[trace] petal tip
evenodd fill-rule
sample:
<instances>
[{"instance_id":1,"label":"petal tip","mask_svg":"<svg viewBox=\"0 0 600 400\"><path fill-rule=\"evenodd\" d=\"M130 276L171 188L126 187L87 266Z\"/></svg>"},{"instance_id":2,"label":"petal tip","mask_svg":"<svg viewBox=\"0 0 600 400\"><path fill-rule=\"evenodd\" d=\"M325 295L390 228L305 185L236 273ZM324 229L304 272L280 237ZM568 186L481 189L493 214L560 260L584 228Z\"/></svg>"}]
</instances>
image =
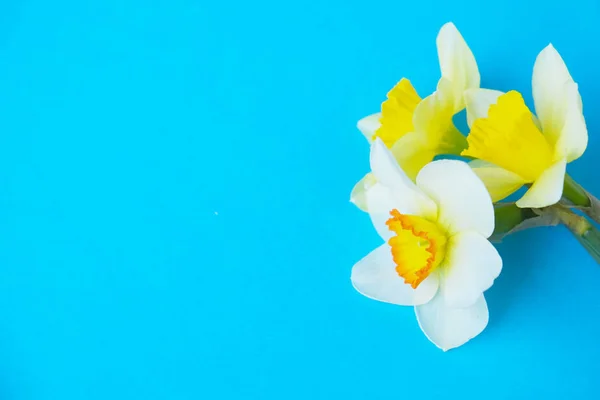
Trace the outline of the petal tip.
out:
<instances>
[{"instance_id":1,"label":"petal tip","mask_svg":"<svg viewBox=\"0 0 600 400\"><path fill-rule=\"evenodd\" d=\"M380 113L375 113L364 117L357 121L356 126L358 129L365 137L370 143L377 130L380 126Z\"/></svg>"},{"instance_id":2,"label":"petal tip","mask_svg":"<svg viewBox=\"0 0 600 400\"><path fill-rule=\"evenodd\" d=\"M551 56L555 57L557 56L562 59L562 58L557 50L552 43L550 43L540 51L537 58L539 58L543 56Z\"/></svg>"},{"instance_id":3,"label":"petal tip","mask_svg":"<svg viewBox=\"0 0 600 400\"><path fill-rule=\"evenodd\" d=\"M541 208L550 206L559 202L563 193L564 180L566 171L566 159L562 158L545 171L540 176L520 199L516 203L517 207L522 208Z\"/></svg>"},{"instance_id":4,"label":"petal tip","mask_svg":"<svg viewBox=\"0 0 600 400\"><path fill-rule=\"evenodd\" d=\"M446 33L454 33L458 32L458 30L456 26L453 22L449 21L450 22L446 22L440 29L439 34L438 36Z\"/></svg>"}]
</instances>

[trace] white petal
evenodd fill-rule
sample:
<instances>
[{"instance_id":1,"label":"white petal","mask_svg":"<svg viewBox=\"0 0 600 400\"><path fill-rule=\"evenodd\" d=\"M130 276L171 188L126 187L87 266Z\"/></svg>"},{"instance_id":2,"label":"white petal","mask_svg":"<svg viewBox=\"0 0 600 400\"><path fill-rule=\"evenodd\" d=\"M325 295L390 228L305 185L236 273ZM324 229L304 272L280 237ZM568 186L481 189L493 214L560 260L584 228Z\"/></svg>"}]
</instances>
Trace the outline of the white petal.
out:
<instances>
[{"instance_id":1,"label":"white petal","mask_svg":"<svg viewBox=\"0 0 600 400\"><path fill-rule=\"evenodd\" d=\"M550 44L540 52L536 59L533 72L532 83L533 96L535 105L536 113L540 121L543 132L553 146L558 140L565 122L567 111L567 89L570 83L574 83L572 78L563 60L554 47Z\"/></svg>"},{"instance_id":2,"label":"white petal","mask_svg":"<svg viewBox=\"0 0 600 400\"><path fill-rule=\"evenodd\" d=\"M442 267L444 272L442 284L446 302L449 307L465 308L471 305L477 301L483 292L490 288L502 270L502 260L496 249L487 239L475 232L470 231L461 233L451 237L447 247L448 251Z\"/></svg>"},{"instance_id":3,"label":"white petal","mask_svg":"<svg viewBox=\"0 0 600 400\"><path fill-rule=\"evenodd\" d=\"M566 166L566 160L562 159L554 164L541 174L539 178L535 181L531 187L515 204L521 208L538 208L550 206L558 202L562 196Z\"/></svg>"},{"instance_id":4,"label":"white petal","mask_svg":"<svg viewBox=\"0 0 600 400\"><path fill-rule=\"evenodd\" d=\"M555 147L558 156L567 158L567 162L573 161L581 156L587 147L588 135L582 108L582 103L577 84L573 80L562 58L552 45L548 45L538 56L534 68L532 84L536 109L544 134Z\"/></svg>"},{"instance_id":5,"label":"white petal","mask_svg":"<svg viewBox=\"0 0 600 400\"><path fill-rule=\"evenodd\" d=\"M439 136L444 132L450 129L453 123L452 118L455 113L454 108L455 100L452 93L452 83L443 77L438 81L438 86L436 91L422 100L416 107L413 114L413 123L415 131L421 133L428 135L434 135L439 141Z\"/></svg>"},{"instance_id":6,"label":"white petal","mask_svg":"<svg viewBox=\"0 0 600 400\"><path fill-rule=\"evenodd\" d=\"M366 197L366 191L377 183L377 182L372 173L368 173L355 185L351 193L350 201L354 204L360 209L364 211L368 209Z\"/></svg>"},{"instance_id":7,"label":"white petal","mask_svg":"<svg viewBox=\"0 0 600 400\"><path fill-rule=\"evenodd\" d=\"M375 113L363 118L357 122L357 126L358 128L368 141L371 142L374 135L376 131L381 125L380 121L381 113Z\"/></svg>"},{"instance_id":8,"label":"white petal","mask_svg":"<svg viewBox=\"0 0 600 400\"><path fill-rule=\"evenodd\" d=\"M450 235L467 230L473 230L488 238L494 230L494 213L493 206L490 196L483 183L465 162L453 160L439 160L431 163L423 168L417 177L417 185L432 199L438 204L438 223L445 227Z\"/></svg>"},{"instance_id":9,"label":"white petal","mask_svg":"<svg viewBox=\"0 0 600 400\"><path fill-rule=\"evenodd\" d=\"M432 274L419 285L415 290L409 285L404 283L404 279L399 276L396 272L396 266L392 258L390 247L386 243L373 251L354 266L352 270L351 281L356 290L367 297L380 301L400 305L417 305L424 304L431 300L437 291L438 285L438 279L437 274Z\"/></svg>"},{"instance_id":10,"label":"white petal","mask_svg":"<svg viewBox=\"0 0 600 400\"><path fill-rule=\"evenodd\" d=\"M469 162L469 165L477 176L481 179L489 193L494 203L500 201L516 191L524 185L525 181L518 175L488 162L481 160L476 160Z\"/></svg>"},{"instance_id":11,"label":"white petal","mask_svg":"<svg viewBox=\"0 0 600 400\"><path fill-rule=\"evenodd\" d=\"M415 307L416 314L419 325L429 340L444 351L458 347L480 334L486 327L489 319L488 308L483 294L474 304L467 308L452 308L447 305L441 292L439 290L438 293L429 303Z\"/></svg>"},{"instance_id":12,"label":"white petal","mask_svg":"<svg viewBox=\"0 0 600 400\"><path fill-rule=\"evenodd\" d=\"M471 88L478 88L480 84L480 76L476 62L473 54L460 33L452 23L447 23L441 28L436 41L441 72L443 77L449 80L452 84L452 93L455 100L454 114L465 107L463 96L465 90Z\"/></svg>"},{"instance_id":13,"label":"white petal","mask_svg":"<svg viewBox=\"0 0 600 400\"><path fill-rule=\"evenodd\" d=\"M586 125L582 110L581 99L578 89L578 85L572 81L566 84L566 95L567 109L564 124L556 144L556 149L559 155L567 158L568 163L580 157L584 152L587 146L588 140L588 134Z\"/></svg>"},{"instance_id":14,"label":"white petal","mask_svg":"<svg viewBox=\"0 0 600 400\"><path fill-rule=\"evenodd\" d=\"M370 217L374 227L380 236L387 241L393 234L389 229L386 223L391 217L390 212L394 209L405 215L413 215L422 216L429 219L434 219L437 212L436 207L430 210L423 208L423 204L416 202L409 196L404 196L384 185L378 182L364 192L364 196L366 203L366 210ZM431 204L435 207L435 202Z\"/></svg>"},{"instance_id":15,"label":"white petal","mask_svg":"<svg viewBox=\"0 0 600 400\"><path fill-rule=\"evenodd\" d=\"M467 113L467 123L470 128L476 119L487 117L490 106L496 103L499 96L505 93L500 91L487 89L469 89L464 93Z\"/></svg>"},{"instance_id":16,"label":"white petal","mask_svg":"<svg viewBox=\"0 0 600 400\"><path fill-rule=\"evenodd\" d=\"M378 182L364 192L366 203L366 209L370 217L374 227L380 236L387 241L393 235L385 222L391 218L390 211L396 209L404 214L413 214L409 211L419 211L414 209L414 204L403 202L403 199L398 197L391 189Z\"/></svg>"},{"instance_id":17,"label":"white petal","mask_svg":"<svg viewBox=\"0 0 600 400\"><path fill-rule=\"evenodd\" d=\"M391 189L401 202L402 209L398 208L401 213L406 213L419 216L428 217L436 214L437 210L435 203L426 195L411 181L400 167L390 151L386 147L378 137L373 143L371 147L371 154L370 158L371 168L375 179L383 185Z\"/></svg>"},{"instance_id":18,"label":"white petal","mask_svg":"<svg viewBox=\"0 0 600 400\"><path fill-rule=\"evenodd\" d=\"M467 146L467 142L466 138L455 126L453 122L453 117L455 113L454 106L454 99L451 95L451 82L443 77L438 81L438 86L436 91L422 100L416 107L413 116L413 123L415 134L421 135L421 149L428 150L431 155L430 162L433 158L433 155L448 154L459 155ZM411 132L400 139L397 143L409 136ZM395 153L396 143L391 150ZM416 143L406 145L411 147L416 145ZM422 150L419 153L424 154Z\"/></svg>"},{"instance_id":19,"label":"white petal","mask_svg":"<svg viewBox=\"0 0 600 400\"><path fill-rule=\"evenodd\" d=\"M396 141L390 150L397 161L409 178L414 181L418 173L423 167L434 159L435 153L427 139L427 135L420 132L409 132Z\"/></svg>"},{"instance_id":20,"label":"white petal","mask_svg":"<svg viewBox=\"0 0 600 400\"><path fill-rule=\"evenodd\" d=\"M408 178L391 153L380 138L376 138L376 139L371 146L370 161L371 170L377 181L393 189L408 190L412 190L417 191L413 182Z\"/></svg>"}]
</instances>

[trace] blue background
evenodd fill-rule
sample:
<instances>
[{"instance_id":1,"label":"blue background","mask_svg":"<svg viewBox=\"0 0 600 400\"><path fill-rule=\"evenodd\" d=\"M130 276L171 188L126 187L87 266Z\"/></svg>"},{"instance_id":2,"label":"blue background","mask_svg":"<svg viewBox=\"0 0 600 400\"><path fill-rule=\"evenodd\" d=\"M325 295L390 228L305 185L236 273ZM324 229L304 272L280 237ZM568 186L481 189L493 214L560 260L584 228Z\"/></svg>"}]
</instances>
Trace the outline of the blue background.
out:
<instances>
[{"instance_id":1,"label":"blue background","mask_svg":"<svg viewBox=\"0 0 600 400\"><path fill-rule=\"evenodd\" d=\"M432 91L439 76L434 38L443 23L454 20L477 56L485 88L520 89L529 101L531 72L536 54L551 40L561 53L580 87L590 134L588 152L568 169L590 191L600 193L596 172L600 155L599 78L600 3L596 1L437 1L432 2L313 0L292 3L278 0L234 1L153 0L40 1L0 2L0 399L280 399L541 398L597 398L600 325L600 268L562 227L516 233L499 246L505 269L487 296L492 320L482 335L460 349L442 354L419 331L412 309L374 302L353 291L349 278L352 265L380 242L366 216L348 202L351 186L368 170L368 147L355 126L357 119L377 110L387 91L403 76L409 77L423 96Z\"/></svg>"}]
</instances>

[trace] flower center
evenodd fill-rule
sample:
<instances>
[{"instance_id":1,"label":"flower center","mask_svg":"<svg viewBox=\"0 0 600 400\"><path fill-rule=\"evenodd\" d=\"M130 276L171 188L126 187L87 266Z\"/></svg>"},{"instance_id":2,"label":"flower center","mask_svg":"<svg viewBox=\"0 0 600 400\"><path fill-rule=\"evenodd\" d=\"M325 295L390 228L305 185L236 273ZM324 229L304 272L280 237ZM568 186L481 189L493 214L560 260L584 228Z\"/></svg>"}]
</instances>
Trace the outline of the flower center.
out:
<instances>
[{"instance_id":1,"label":"flower center","mask_svg":"<svg viewBox=\"0 0 600 400\"><path fill-rule=\"evenodd\" d=\"M444 259L446 251L447 236L436 224L420 217L402 214L394 208L390 213L391 217L386 223L390 231L396 234L387 242L391 247L392 256L396 266L396 271L400 277L404 278L405 283L409 284L416 289L422 281L426 279L431 272L435 270Z\"/></svg>"},{"instance_id":2,"label":"flower center","mask_svg":"<svg viewBox=\"0 0 600 400\"><path fill-rule=\"evenodd\" d=\"M383 141L385 145L389 148L401 137L406 134L413 131L413 114L416 107L419 103L421 99L408 79L402 78L387 95L387 99L382 105L381 116L380 121L381 125L374 135L373 140L378 137Z\"/></svg>"},{"instance_id":3,"label":"flower center","mask_svg":"<svg viewBox=\"0 0 600 400\"><path fill-rule=\"evenodd\" d=\"M477 119L474 123L467 139L469 147L460 155L475 157L492 163L516 174L523 178L528 183L535 181L553 162L553 148L536 125L532 114L525 104L521 95L514 90L498 97L498 102L489 108L488 117Z\"/></svg>"}]
</instances>

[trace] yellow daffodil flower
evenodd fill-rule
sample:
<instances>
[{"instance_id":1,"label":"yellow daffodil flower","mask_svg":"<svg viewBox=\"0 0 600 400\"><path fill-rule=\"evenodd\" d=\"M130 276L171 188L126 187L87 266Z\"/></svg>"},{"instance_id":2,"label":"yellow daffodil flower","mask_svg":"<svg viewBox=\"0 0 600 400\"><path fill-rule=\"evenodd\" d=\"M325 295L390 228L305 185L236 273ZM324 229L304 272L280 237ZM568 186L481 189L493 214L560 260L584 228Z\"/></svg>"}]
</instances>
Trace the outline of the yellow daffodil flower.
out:
<instances>
[{"instance_id":1,"label":"yellow daffodil flower","mask_svg":"<svg viewBox=\"0 0 600 400\"><path fill-rule=\"evenodd\" d=\"M566 164L580 157L586 149L588 138L578 86L572 78L562 58L550 44L538 56L534 66L532 82L534 102L537 118L528 109L521 95L514 91L506 93L483 89L473 89L466 92L467 115L471 130L467 139L469 147L461 155L477 158L471 165L478 176L485 182L494 202L501 200L525 185L530 185L528 191L515 203L521 208L541 208L557 203L562 196Z\"/></svg>"},{"instance_id":2,"label":"yellow daffodil flower","mask_svg":"<svg viewBox=\"0 0 600 400\"><path fill-rule=\"evenodd\" d=\"M387 95L387 100L381 105L381 112L365 117L358 122L358 128L370 142L379 137L391 151L409 177L414 180L419 170L439 154L459 154L466 146L466 140L453 124L452 117L465 108L464 93L466 89L479 88L480 76L474 56L454 24L448 23L441 28L436 41L439 61L442 76L434 93L422 99L408 79L403 78ZM376 183L373 177L369 174L355 185L350 199L361 209L365 209L365 192Z\"/></svg>"},{"instance_id":3,"label":"yellow daffodil flower","mask_svg":"<svg viewBox=\"0 0 600 400\"><path fill-rule=\"evenodd\" d=\"M416 183L403 171L382 140L377 138L371 148L371 170L378 184L366 193L368 211L374 226L386 243L375 249L353 267L351 277L353 285L361 294L373 299L394 304L414 306L419 325L428 338L443 351L460 346L483 331L488 322L488 308L483 294L501 272L502 261L496 250L487 239L494 231L494 208L486 188L465 162L453 160L440 160L429 163L416 175Z\"/></svg>"}]
</instances>

